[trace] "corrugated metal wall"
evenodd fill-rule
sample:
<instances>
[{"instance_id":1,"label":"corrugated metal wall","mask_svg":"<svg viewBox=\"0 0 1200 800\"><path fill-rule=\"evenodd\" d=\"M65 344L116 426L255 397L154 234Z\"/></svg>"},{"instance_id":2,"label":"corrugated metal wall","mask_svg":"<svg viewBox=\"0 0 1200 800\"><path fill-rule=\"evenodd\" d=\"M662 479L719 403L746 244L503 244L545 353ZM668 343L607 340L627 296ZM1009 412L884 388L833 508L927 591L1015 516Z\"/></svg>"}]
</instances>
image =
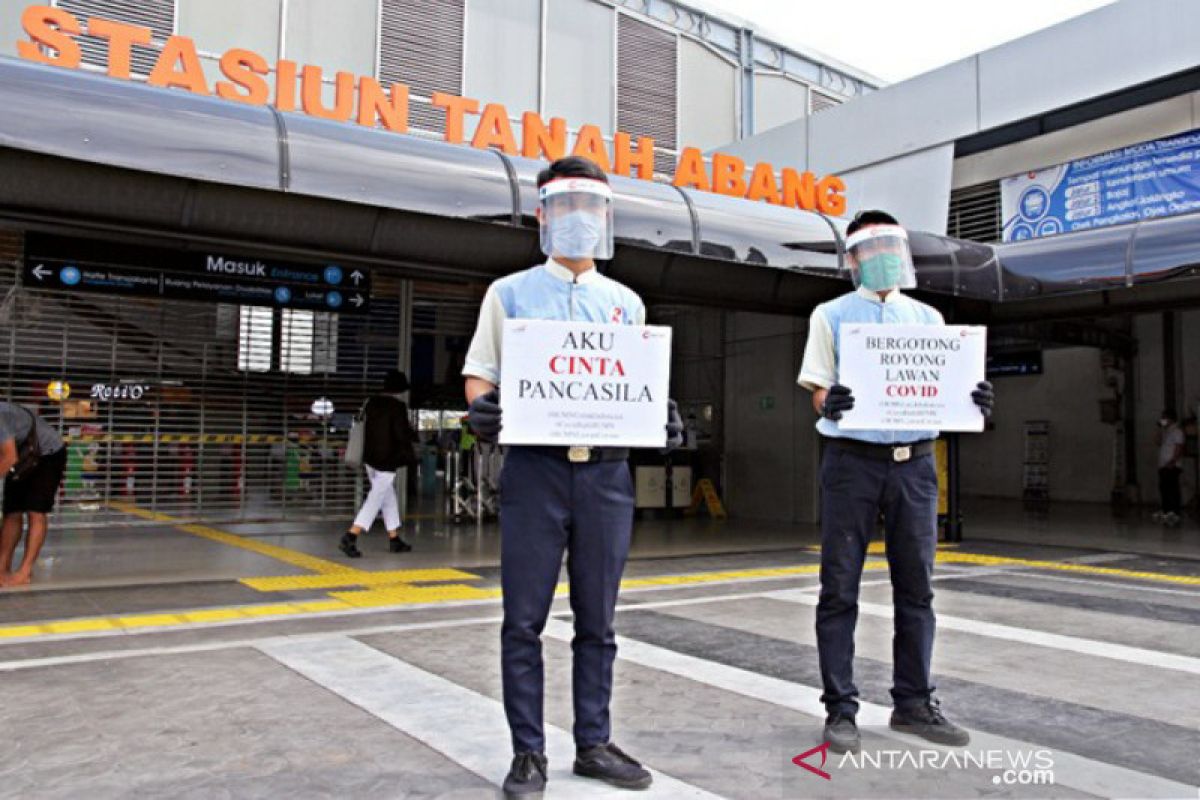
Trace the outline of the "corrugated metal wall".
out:
<instances>
[{"instance_id":1,"label":"corrugated metal wall","mask_svg":"<svg viewBox=\"0 0 1200 800\"><path fill-rule=\"evenodd\" d=\"M411 89L410 123L413 128L440 133L444 131L445 111L430 107L426 101L436 90L459 96L463 93L464 27L464 0L383 0L381 7L380 26L379 78L386 84L397 82L407 84Z\"/></svg>"},{"instance_id":2,"label":"corrugated metal wall","mask_svg":"<svg viewBox=\"0 0 1200 800\"><path fill-rule=\"evenodd\" d=\"M951 237L987 243L1000 242L1002 232L1002 220L1001 201L999 181L990 181L983 183L951 190L946 233Z\"/></svg>"},{"instance_id":3,"label":"corrugated metal wall","mask_svg":"<svg viewBox=\"0 0 1200 800\"><path fill-rule=\"evenodd\" d=\"M401 289L399 282L375 275L369 315L334 314L218 304L28 289L20 284L21 236L0 230L0 347L4 355L0 380L5 396L32 407L69 438L69 460L56 525L89 525L138 521L123 510L128 505L185 519L228 520L274 520L347 516L356 504L358 474L341 463L349 418L387 370L400 363ZM310 413L314 399L330 398L338 414L328 422ZM60 403L50 399L48 389L55 380L70 384L70 396Z\"/></svg>"},{"instance_id":4,"label":"corrugated metal wall","mask_svg":"<svg viewBox=\"0 0 1200 800\"><path fill-rule=\"evenodd\" d=\"M623 13L618 15L617 46L617 128L632 135L653 137L656 146L655 171L666 174L673 172L677 147L678 119L678 35Z\"/></svg>"},{"instance_id":5,"label":"corrugated metal wall","mask_svg":"<svg viewBox=\"0 0 1200 800\"><path fill-rule=\"evenodd\" d=\"M72 13L83 23L93 15L106 19L150 28L158 46L175 31L175 0L56 0L51 4ZM85 64L107 69L108 42L97 37L85 35L79 38ZM152 71L159 53L158 49L136 45L132 48L131 71L137 75L147 75Z\"/></svg>"}]
</instances>

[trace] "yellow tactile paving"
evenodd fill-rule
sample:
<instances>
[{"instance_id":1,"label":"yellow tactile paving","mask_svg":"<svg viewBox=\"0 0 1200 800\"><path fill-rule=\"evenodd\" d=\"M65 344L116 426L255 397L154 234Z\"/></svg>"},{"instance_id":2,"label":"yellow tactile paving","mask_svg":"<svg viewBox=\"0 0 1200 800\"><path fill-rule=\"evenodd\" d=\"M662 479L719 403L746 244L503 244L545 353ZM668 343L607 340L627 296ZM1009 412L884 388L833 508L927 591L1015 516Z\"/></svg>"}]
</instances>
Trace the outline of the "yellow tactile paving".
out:
<instances>
[{"instance_id":1,"label":"yellow tactile paving","mask_svg":"<svg viewBox=\"0 0 1200 800\"><path fill-rule=\"evenodd\" d=\"M251 606L243 608L243 614L247 616L257 617L262 616L279 616L302 613L302 609L295 605L286 603L280 604L270 604L259 606Z\"/></svg>"},{"instance_id":2,"label":"yellow tactile paving","mask_svg":"<svg viewBox=\"0 0 1200 800\"><path fill-rule=\"evenodd\" d=\"M306 612L322 612L329 611L342 610L352 607L343 601L335 599L324 600L295 602L293 605Z\"/></svg>"},{"instance_id":3,"label":"yellow tactile paving","mask_svg":"<svg viewBox=\"0 0 1200 800\"><path fill-rule=\"evenodd\" d=\"M177 614L146 614L115 617L113 621L122 627L127 628L158 627L177 625L183 622Z\"/></svg>"},{"instance_id":4,"label":"yellow tactile paving","mask_svg":"<svg viewBox=\"0 0 1200 800\"><path fill-rule=\"evenodd\" d=\"M937 560L942 563L973 564L983 566L1015 566L1139 580L1200 586L1200 576L1190 575L1182 575L1108 567L1077 563L982 555L956 552L954 553L938 553Z\"/></svg>"},{"instance_id":5,"label":"yellow tactile paving","mask_svg":"<svg viewBox=\"0 0 1200 800\"><path fill-rule=\"evenodd\" d=\"M494 599L502 596L499 587L470 586L463 581L480 581L482 576L451 568L378 571L360 570L303 553L249 539L201 525L178 525L178 519L126 504L114 503L115 508L148 519L174 525L185 532L280 560L317 574L245 579L240 582L263 592L362 588L328 593L330 598L188 610L179 612L59 620L0 627L0 639L30 638L60 634L113 632L155 627L175 627L342 611L354 608L380 608L470 600ZM1178 575L1065 562L971 554L953 550L954 544L940 544L937 560L941 563L1020 567L1200 586L1200 576ZM748 569L630 578L622 581L622 589L681 586L819 574L817 563L787 567ZM866 561L865 570L886 570L886 561L877 558ZM883 542L874 542L867 551L874 556L885 554ZM556 587L556 595L564 596L570 589L564 582Z\"/></svg>"},{"instance_id":6,"label":"yellow tactile paving","mask_svg":"<svg viewBox=\"0 0 1200 800\"><path fill-rule=\"evenodd\" d=\"M47 633L45 626L37 625L22 625L4 628L0 628L0 638L7 638L28 637L40 635Z\"/></svg>"},{"instance_id":7,"label":"yellow tactile paving","mask_svg":"<svg viewBox=\"0 0 1200 800\"><path fill-rule=\"evenodd\" d=\"M242 618L243 614L239 609L233 608L218 608L184 612L177 615L187 622L192 623L217 622Z\"/></svg>"},{"instance_id":8,"label":"yellow tactile paving","mask_svg":"<svg viewBox=\"0 0 1200 800\"><path fill-rule=\"evenodd\" d=\"M624 579L621 584L622 589L644 587L698 584L714 582L819 574L820 566L815 564L792 567L751 569L636 578ZM864 570L875 570L886 569L886 562L871 560L864 563Z\"/></svg>"},{"instance_id":9,"label":"yellow tactile paving","mask_svg":"<svg viewBox=\"0 0 1200 800\"><path fill-rule=\"evenodd\" d=\"M179 530L207 539L262 555L305 569L324 574L357 574L361 571L343 564L279 546L236 535L203 525L193 524L179 524L177 519L166 514L150 511L128 503L113 502L109 504L115 509L141 518L173 525Z\"/></svg>"},{"instance_id":10,"label":"yellow tactile paving","mask_svg":"<svg viewBox=\"0 0 1200 800\"><path fill-rule=\"evenodd\" d=\"M870 555L886 555L886 546L884 542L880 541L876 541L868 543L867 553ZM936 545L938 551L956 548L960 545L956 543L949 543L943 542ZM820 545L813 545L805 548L810 551L819 553L821 549Z\"/></svg>"},{"instance_id":11,"label":"yellow tactile paving","mask_svg":"<svg viewBox=\"0 0 1200 800\"><path fill-rule=\"evenodd\" d=\"M419 586L397 581L397 575L412 580L480 580L480 576L452 569L430 569L371 573L362 571L356 578L375 576L374 583L364 584L360 581L342 585L365 585L361 590L333 592L328 599L202 609L166 613L60 620L0 627L0 639L27 638L60 634L114 631L153 627L193 626L236 620L334 612L354 608L380 608L470 600L493 599L501 596L500 588L473 586L458 582ZM962 553L938 553L938 562L994 566L1015 566L1193 585L1200 585L1200 577L1128 570L1082 564ZM662 586L681 586L817 574L820 566L811 564L791 567L750 569L632 578L622 581L622 589ZM886 570L886 561L872 559L864 565L867 570ZM569 592L569 585L562 583L556 587L556 595L563 596ZM335 576L326 574L306 578L333 580ZM327 588L327 583L314 588Z\"/></svg>"},{"instance_id":12,"label":"yellow tactile paving","mask_svg":"<svg viewBox=\"0 0 1200 800\"><path fill-rule=\"evenodd\" d=\"M91 619L67 620L47 623L43 626L48 632L58 634L110 630L118 627L114 620L102 618L95 618Z\"/></svg>"},{"instance_id":13,"label":"yellow tactile paving","mask_svg":"<svg viewBox=\"0 0 1200 800\"><path fill-rule=\"evenodd\" d=\"M357 574L361 571L342 564L279 546L265 543L252 539L235 535L201 525L190 524L177 526L181 530L211 540L253 552L305 569L327 574Z\"/></svg>"},{"instance_id":14,"label":"yellow tactile paving","mask_svg":"<svg viewBox=\"0 0 1200 800\"><path fill-rule=\"evenodd\" d=\"M329 594L334 597L356 607L380 607L496 598L501 596L501 590L497 588L484 589L463 584L446 584L431 586L406 586L386 587L357 591L334 592Z\"/></svg>"},{"instance_id":15,"label":"yellow tactile paving","mask_svg":"<svg viewBox=\"0 0 1200 800\"><path fill-rule=\"evenodd\" d=\"M480 576L460 570L445 568L381 571L356 570L346 573L329 573L301 576L285 576L243 579L238 582L259 591L291 591L383 585L402 583L441 582L480 580Z\"/></svg>"}]
</instances>

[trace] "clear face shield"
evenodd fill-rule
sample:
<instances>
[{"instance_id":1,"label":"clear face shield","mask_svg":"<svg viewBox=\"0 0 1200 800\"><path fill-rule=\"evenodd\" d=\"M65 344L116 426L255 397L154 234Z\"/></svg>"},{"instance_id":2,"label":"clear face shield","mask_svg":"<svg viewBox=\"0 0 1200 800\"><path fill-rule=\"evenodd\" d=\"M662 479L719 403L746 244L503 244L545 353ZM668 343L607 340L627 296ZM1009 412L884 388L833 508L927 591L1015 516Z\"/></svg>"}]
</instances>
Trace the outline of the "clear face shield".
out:
<instances>
[{"instance_id":1,"label":"clear face shield","mask_svg":"<svg viewBox=\"0 0 1200 800\"><path fill-rule=\"evenodd\" d=\"M569 259L612 259L614 247L612 191L603 181L585 178L558 178L543 185L539 191L542 216L540 231L542 252L549 257L558 256Z\"/></svg>"},{"instance_id":2,"label":"clear face shield","mask_svg":"<svg viewBox=\"0 0 1200 800\"><path fill-rule=\"evenodd\" d=\"M853 281L856 288L862 287L872 291L884 291L892 289L914 289L917 285L915 271L907 234L903 227L891 225L871 225L856 232L846 240L847 255Z\"/></svg>"}]
</instances>

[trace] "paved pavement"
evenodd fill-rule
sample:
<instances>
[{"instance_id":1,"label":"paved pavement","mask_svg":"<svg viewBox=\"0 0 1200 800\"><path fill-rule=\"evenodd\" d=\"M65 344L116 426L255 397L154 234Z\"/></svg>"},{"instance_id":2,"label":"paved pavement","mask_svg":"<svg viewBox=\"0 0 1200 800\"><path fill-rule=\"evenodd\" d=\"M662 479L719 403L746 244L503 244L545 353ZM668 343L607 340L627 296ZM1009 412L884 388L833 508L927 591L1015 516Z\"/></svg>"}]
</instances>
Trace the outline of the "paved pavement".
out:
<instances>
[{"instance_id":1,"label":"paved pavement","mask_svg":"<svg viewBox=\"0 0 1200 800\"><path fill-rule=\"evenodd\" d=\"M944 547L939 551L935 672L945 711L973 731L972 745L959 751L929 746L886 728L891 656L890 588L884 559L875 551L864 578L856 667L863 700L864 754L854 761L820 751L819 681L813 627L818 555L807 545L769 551L645 558L631 562L621 597L614 739L656 772L648 797L1190 797L1200 794L1200 561L1095 548L1005 543L997 540ZM182 583L91 583L0 595L0 711L7 744L0 752L0 798L191 797L495 797L510 755L500 699L497 573L486 559L415 560L374 551L352 567L315 547L289 548L289 540L215 528L189 532L161 520L159 546L202 541L206 552L228 551L231 565L202 564ZM620 794L571 776L570 611L564 596L545 634L551 797L611 797Z\"/></svg>"}]
</instances>

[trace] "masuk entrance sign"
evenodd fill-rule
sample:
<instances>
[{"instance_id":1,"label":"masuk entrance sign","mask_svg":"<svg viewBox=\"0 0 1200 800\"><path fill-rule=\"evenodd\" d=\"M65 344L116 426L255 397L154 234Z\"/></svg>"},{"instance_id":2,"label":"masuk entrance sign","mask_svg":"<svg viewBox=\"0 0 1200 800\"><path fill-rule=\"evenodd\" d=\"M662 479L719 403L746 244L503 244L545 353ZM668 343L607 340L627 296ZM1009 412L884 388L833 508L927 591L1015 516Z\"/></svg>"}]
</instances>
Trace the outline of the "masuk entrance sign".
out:
<instances>
[{"instance_id":1,"label":"masuk entrance sign","mask_svg":"<svg viewBox=\"0 0 1200 800\"><path fill-rule=\"evenodd\" d=\"M308 264L284 262L216 251L169 251L125 245L118 253L90 246L88 241L31 234L27 237L23 279L26 287L71 291L80 291L302 309L343 313L367 313L372 279L369 270L329 263Z\"/></svg>"}]
</instances>

